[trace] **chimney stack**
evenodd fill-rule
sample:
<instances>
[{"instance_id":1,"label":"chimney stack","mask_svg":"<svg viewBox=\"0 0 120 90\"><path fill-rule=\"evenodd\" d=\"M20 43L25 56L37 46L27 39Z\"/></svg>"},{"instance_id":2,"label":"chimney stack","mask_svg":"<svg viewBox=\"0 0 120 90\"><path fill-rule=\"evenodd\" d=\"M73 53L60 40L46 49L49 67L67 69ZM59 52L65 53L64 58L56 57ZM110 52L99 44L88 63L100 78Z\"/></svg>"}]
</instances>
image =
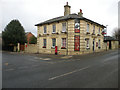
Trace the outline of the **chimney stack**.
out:
<instances>
[{"instance_id":1,"label":"chimney stack","mask_svg":"<svg viewBox=\"0 0 120 90\"><path fill-rule=\"evenodd\" d=\"M78 16L83 17L82 9L81 8L79 13L78 11Z\"/></svg>"},{"instance_id":2,"label":"chimney stack","mask_svg":"<svg viewBox=\"0 0 120 90\"><path fill-rule=\"evenodd\" d=\"M66 2L66 5L64 7L64 16L69 15L70 14L70 10L71 6L68 5L68 2Z\"/></svg>"}]
</instances>

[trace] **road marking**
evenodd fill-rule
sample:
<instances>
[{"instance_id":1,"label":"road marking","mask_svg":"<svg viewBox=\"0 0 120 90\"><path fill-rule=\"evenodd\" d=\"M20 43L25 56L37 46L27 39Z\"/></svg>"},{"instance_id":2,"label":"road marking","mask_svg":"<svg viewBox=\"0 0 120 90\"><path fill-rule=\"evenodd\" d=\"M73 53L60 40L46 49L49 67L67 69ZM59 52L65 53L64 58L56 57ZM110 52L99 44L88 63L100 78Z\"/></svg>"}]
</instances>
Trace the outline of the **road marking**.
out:
<instances>
[{"instance_id":1,"label":"road marking","mask_svg":"<svg viewBox=\"0 0 120 90\"><path fill-rule=\"evenodd\" d=\"M71 56L63 56L65 57L60 57L64 59L65 59L73 57Z\"/></svg>"},{"instance_id":2,"label":"road marking","mask_svg":"<svg viewBox=\"0 0 120 90\"><path fill-rule=\"evenodd\" d=\"M18 69L25 69L29 67L26 66L22 66L24 67L18 67Z\"/></svg>"},{"instance_id":3,"label":"road marking","mask_svg":"<svg viewBox=\"0 0 120 90\"><path fill-rule=\"evenodd\" d=\"M7 69L4 71L12 71L16 69L14 69Z\"/></svg>"},{"instance_id":4,"label":"road marking","mask_svg":"<svg viewBox=\"0 0 120 90\"><path fill-rule=\"evenodd\" d=\"M103 63L107 61L113 60L119 57L118 56L118 55L110 57L109 57L104 60Z\"/></svg>"},{"instance_id":5,"label":"road marking","mask_svg":"<svg viewBox=\"0 0 120 90\"><path fill-rule=\"evenodd\" d=\"M52 60L49 58L45 58L42 60Z\"/></svg>"},{"instance_id":6,"label":"road marking","mask_svg":"<svg viewBox=\"0 0 120 90\"><path fill-rule=\"evenodd\" d=\"M90 66L87 67L75 70L71 72L66 73L61 75L50 78L47 80L53 80L57 78L61 77L72 74L73 73L81 71L86 69L90 67Z\"/></svg>"}]
</instances>

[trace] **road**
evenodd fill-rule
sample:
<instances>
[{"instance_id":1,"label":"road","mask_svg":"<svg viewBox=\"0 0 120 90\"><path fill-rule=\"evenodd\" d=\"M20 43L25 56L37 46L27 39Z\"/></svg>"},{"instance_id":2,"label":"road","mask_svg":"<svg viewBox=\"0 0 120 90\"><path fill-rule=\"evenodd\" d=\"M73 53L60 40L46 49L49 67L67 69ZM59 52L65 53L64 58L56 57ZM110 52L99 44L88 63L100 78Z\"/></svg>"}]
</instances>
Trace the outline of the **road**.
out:
<instances>
[{"instance_id":1,"label":"road","mask_svg":"<svg viewBox=\"0 0 120 90\"><path fill-rule=\"evenodd\" d=\"M111 51L107 51L98 53L88 54L89 55L66 56L60 56L50 55L34 54L30 54L7 52L3 52L2 55L2 68L3 82L2 84L3 88L118 88L118 59L119 55L118 50L109 50Z\"/></svg>"}]
</instances>

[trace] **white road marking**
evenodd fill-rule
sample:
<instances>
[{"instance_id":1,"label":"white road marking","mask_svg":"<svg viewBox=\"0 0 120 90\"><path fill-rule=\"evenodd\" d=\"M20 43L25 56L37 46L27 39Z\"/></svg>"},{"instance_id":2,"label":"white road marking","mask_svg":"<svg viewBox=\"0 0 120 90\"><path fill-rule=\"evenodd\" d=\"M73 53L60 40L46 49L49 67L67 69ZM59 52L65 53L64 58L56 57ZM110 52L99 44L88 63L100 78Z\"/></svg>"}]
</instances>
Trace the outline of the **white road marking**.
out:
<instances>
[{"instance_id":1,"label":"white road marking","mask_svg":"<svg viewBox=\"0 0 120 90\"><path fill-rule=\"evenodd\" d=\"M117 56L119 55L114 55L116 56L109 57L103 61L103 63L107 61L112 60L119 57Z\"/></svg>"},{"instance_id":2,"label":"white road marking","mask_svg":"<svg viewBox=\"0 0 120 90\"><path fill-rule=\"evenodd\" d=\"M53 80L57 78L61 77L72 74L73 73L81 71L86 69L90 67L90 66L87 67L75 70L71 72L66 73L61 75L50 78L47 80Z\"/></svg>"},{"instance_id":3,"label":"white road marking","mask_svg":"<svg viewBox=\"0 0 120 90\"><path fill-rule=\"evenodd\" d=\"M16 69L14 69L7 69L4 71L12 71Z\"/></svg>"},{"instance_id":4,"label":"white road marking","mask_svg":"<svg viewBox=\"0 0 120 90\"><path fill-rule=\"evenodd\" d=\"M24 67L18 67L18 69L24 69L29 67L26 66L22 66Z\"/></svg>"},{"instance_id":5,"label":"white road marking","mask_svg":"<svg viewBox=\"0 0 120 90\"><path fill-rule=\"evenodd\" d=\"M45 58L42 60L52 60L49 58Z\"/></svg>"}]
</instances>

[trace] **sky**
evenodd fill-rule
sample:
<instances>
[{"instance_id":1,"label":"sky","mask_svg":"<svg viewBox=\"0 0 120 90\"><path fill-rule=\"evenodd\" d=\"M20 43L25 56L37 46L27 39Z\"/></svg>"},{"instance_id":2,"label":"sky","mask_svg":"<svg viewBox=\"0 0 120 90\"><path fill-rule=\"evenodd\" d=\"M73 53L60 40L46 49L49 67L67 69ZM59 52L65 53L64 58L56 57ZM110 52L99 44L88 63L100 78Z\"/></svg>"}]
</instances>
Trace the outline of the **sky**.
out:
<instances>
[{"instance_id":1,"label":"sky","mask_svg":"<svg viewBox=\"0 0 120 90\"><path fill-rule=\"evenodd\" d=\"M68 3L71 7L71 13L78 13L81 8L82 10L84 18L85 17L89 19L104 25L104 26L108 25L107 28L107 35L112 35L113 30L118 27L118 1L120 1L120 0L0 0L0 30L2 31L9 22L14 19L18 19L24 28L25 30L25 32L32 32L36 37L37 33L37 27L33 25L42 22L49 19L64 15L64 5L65 5L67 1Z\"/></svg>"}]
</instances>

